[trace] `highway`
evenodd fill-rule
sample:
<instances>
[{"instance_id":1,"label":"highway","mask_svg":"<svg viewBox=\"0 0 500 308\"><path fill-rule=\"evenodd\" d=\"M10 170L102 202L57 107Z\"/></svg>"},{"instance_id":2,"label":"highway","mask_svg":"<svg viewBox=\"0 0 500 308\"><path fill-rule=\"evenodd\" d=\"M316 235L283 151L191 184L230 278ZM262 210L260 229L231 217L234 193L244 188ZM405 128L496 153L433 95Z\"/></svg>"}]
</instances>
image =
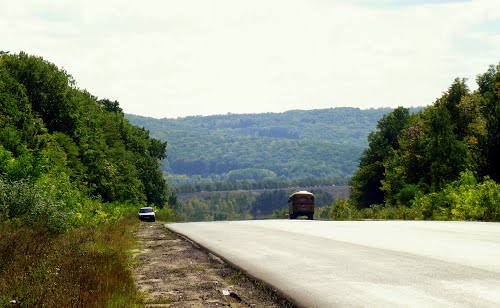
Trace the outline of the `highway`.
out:
<instances>
[{"instance_id":1,"label":"highway","mask_svg":"<svg viewBox=\"0 0 500 308\"><path fill-rule=\"evenodd\" d=\"M405 221L359 221L351 222L292 220L264 220L252 221L185 223L166 224L168 228L187 237L258 279L264 281L287 296L299 306L310 307L500 307L500 223Z\"/></svg>"}]
</instances>

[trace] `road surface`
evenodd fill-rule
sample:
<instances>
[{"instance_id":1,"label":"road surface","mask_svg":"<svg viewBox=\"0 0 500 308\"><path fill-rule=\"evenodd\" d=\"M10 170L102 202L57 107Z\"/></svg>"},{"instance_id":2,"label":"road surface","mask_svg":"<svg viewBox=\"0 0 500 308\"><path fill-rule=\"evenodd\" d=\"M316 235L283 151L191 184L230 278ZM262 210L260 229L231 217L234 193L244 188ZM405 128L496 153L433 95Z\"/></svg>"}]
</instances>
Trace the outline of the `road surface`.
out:
<instances>
[{"instance_id":1,"label":"road surface","mask_svg":"<svg viewBox=\"0 0 500 308\"><path fill-rule=\"evenodd\" d=\"M361 306L384 307L500 307L500 223L403 221L371 221L341 222L294 220L264 220L254 221L188 223L167 224L168 228L184 235L259 279L264 281L285 294L300 306L309 307Z\"/></svg>"}]
</instances>

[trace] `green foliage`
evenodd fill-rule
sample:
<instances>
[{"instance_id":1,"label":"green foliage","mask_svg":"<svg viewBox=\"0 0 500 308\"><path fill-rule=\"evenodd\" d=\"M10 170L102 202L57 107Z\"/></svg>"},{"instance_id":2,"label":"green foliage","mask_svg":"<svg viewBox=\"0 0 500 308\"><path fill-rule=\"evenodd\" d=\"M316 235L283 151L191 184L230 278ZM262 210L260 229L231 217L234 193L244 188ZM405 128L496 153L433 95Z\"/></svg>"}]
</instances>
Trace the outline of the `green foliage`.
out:
<instances>
[{"instance_id":1,"label":"green foliage","mask_svg":"<svg viewBox=\"0 0 500 308\"><path fill-rule=\"evenodd\" d=\"M75 125L75 120L70 111L74 108L73 101L67 99L68 92L70 91L70 86L75 84L71 76L64 71L59 69L55 65L44 60L42 58L30 56L22 52L18 55L2 55L3 63L13 78L22 85L26 89L26 93L33 110L39 114L44 120L46 127L51 131L56 131L69 132L73 130Z\"/></svg>"},{"instance_id":2,"label":"green foliage","mask_svg":"<svg viewBox=\"0 0 500 308\"><path fill-rule=\"evenodd\" d=\"M344 178L303 178L290 180L271 179L267 178L261 181L247 180L233 182L217 181L206 181L190 184L186 184L176 187L175 190L180 193L208 191L222 191L237 190L260 189L285 189L295 187L306 187L329 186L343 186L347 185L348 180Z\"/></svg>"},{"instance_id":3,"label":"green foliage","mask_svg":"<svg viewBox=\"0 0 500 308\"><path fill-rule=\"evenodd\" d=\"M468 150L465 144L453 133L454 129L454 125L447 109L435 107L429 107L424 112L424 134L427 138L424 142L424 150L425 154L424 165L428 167L429 182L427 182L431 187L431 191L438 191L447 183L451 180L456 179L461 171L467 169Z\"/></svg>"},{"instance_id":4,"label":"green foliage","mask_svg":"<svg viewBox=\"0 0 500 308\"><path fill-rule=\"evenodd\" d=\"M284 218L283 208L288 214L288 199L291 193L297 190L271 190L262 192L244 191L229 192L225 194L215 193L208 197L202 198L193 198L186 201L180 202L176 210L179 215L179 219L186 221L203 221L226 220L234 220L260 218ZM318 208L331 204L333 198L329 193L318 190L310 190L315 196L315 203Z\"/></svg>"},{"instance_id":5,"label":"green foliage","mask_svg":"<svg viewBox=\"0 0 500 308\"><path fill-rule=\"evenodd\" d=\"M477 81L479 89L471 93L466 84L466 80L457 78L443 95L432 105L400 122L397 130L392 130L393 134L383 134L383 129L387 124L388 116L379 121L378 130L369 136L369 147L362 155L359 168L352 180L352 199L359 208L367 207L368 216L400 218L447 220L451 219L468 220L497 220L496 181L500 180L500 165L498 161L500 145L500 65L492 67L484 74L478 76ZM476 183L475 175L479 176Z\"/></svg>"},{"instance_id":6,"label":"green foliage","mask_svg":"<svg viewBox=\"0 0 500 308\"><path fill-rule=\"evenodd\" d=\"M485 121L485 134L478 141L478 147L482 158L479 163L478 172L481 176L489 175L493 181L500 182L500 161L498 158L500 155L500 63L495 66L491 65L486 73L478 76L476 80L478 85L477 95L481 98L482 115Z\"/></svg>"},{"instance_id":7,"label":"green foliage","mask_svg":"<svg viewBox=\"0 0 500 308\"><path fill-rule=\"evenodd\" d=\"M395 203L399 205L409 206L414 198L423 194L423 190L422 189L419 185L411 184L406 184L394 196Z\"/></svg>"},{"instance_id":8,"label":"green foliage","mask_svg":"<svg viewBox=\"0 0 500 308\"><path fill-rule=\"evenodd\" d=\"M31 151L27 151L18 157L14 157L12 152L7 150L0 144L0 173L3 174L3 177L8 180L15 181L32 177L36 178L40 176L43 171L42 158L37 154Z\"/></svg>"},{"instance_id":9,"label":"green foliage","mask_svg":"<svg viewBox=\"0 0 500 308\"><path fill-rule=\"evenodd\" d=\"M156 214L156 220L165 221L175 221L179 220L178 214L171 208L169 207L163 207L163 208L155 210Z\"/></svg>"},{"instance_id":10,"label":"green foliage","mask_svg":"<svg viewBox=\"0 0 500 308\"><path fill-rule=\"evenodd\" d=\"M382 203L384 199L384 194L381 188L382 181L384 181L386 173L386 167L384 163L393 157L395 150L399 149L398 137L407 124L410 116L409 109L399 107L389 114L384 116L377 124L377 130L368 136L368 147L360 157L359 168L354 175L351 181L351 193L352 199L358 208L366 208L373 204Z\"/></svg>"},{"instance_id":11,"label":"green foliage","mask_svg":"<svg viewBox=\"0 0 500 308\"><path fill-rule=\"evenodd\" d=\"M374 205L369 208L363 209L359 212L358 217L361 217L363 219L392 220L418 220L421 215L416 209L404 206L392 205Z\"/></svg>"},{"instance_id":12,"label":"green foliage","mask_svg":"<svg viewBox=\"0 0 500 308\"><path fill-rule=\"evenodd\" d=\"M277 209L272 212L271 217L271 218L278 219L287 218L288 216L288 207L284 207L284 208Z\"/></svg>"},{"instance_id":13,"label":"green foliage","mask_svg":"<svg viewBox=\"0 0 500 308\"><path fill-rule=\"evenodd\" d=\"M188 221L206 221L229 220L241 220L253 218L252 213L252 204L256 198L250 194L233 192L224 196L221 194L215 194L205 199L197 198L191 199L182 203L179 207L177 212L181 220Z\"/></svg>"},{"instance_id":14,"label":"green foliage","mask_svg":"<svg viewBox=\"0 0 500 308\"><path fill-rule=\"evenodd\" d=\"M191 184L210 181L230 181L243 180L242 176L233 176L238 170L257 169L268 170L276 174L277 178L285 181L308 178L346 178L351 176L355 169L358 158L366 144L365 138L378 119L391 110L387 108L363 110L352 108L337 108L332 109L305 111L291 111L279 114L223 115L204 117L192 117L173 119L154 119L131 115L126 115L132 123L145 127L151 131L152 135L160 139L169 140L168 157L162 168L172 185ZM265 174L256 172L246 174L247 180L260 181Z\"/></svg>"},{"instance_id":15,"label":"green foliage","mask_svg":"<svg viewBox=\"0 0 500 308\"><path fill-rule=\"evenodd\" d=\"M356 206L351 200L345 199L336 199L331 205L320 208L317 209L315 215L321 219L336 220L400 220L404 219L409 220L414 220L423 219L422 215L417 208L413 207L399 206L378 204L380 205L373 205L367 208L359 209Z\"/></svg>"},{"instance_id":16,"label":"green foliage","mask_svg":"<svg viewBox=\"0 0 500 308\"><path fill-rule=\"evenodd\" d=\"M418 185L406 185L399 193L399 201L396 205L386 204L375 205L359 210L355 208L350 201L341 201L337 200L334 204L324 208L318 213L323 218L338 220L369 219L442 220L498 221L500 221L500 185L487 178L483 182L479 182L470 170L461 173L459 179L448 184L441 191L424 194Z\"/></svg>"},{"instance_id":17,"label":"green foliage","mask_svg":"<svg viewBox=\"0 0 500 308\"><path fill-rule=\"evenodd\" d=\"M42 189L39 184L35 184L22 180L15 182L9 183L0 180L0 211L6 219L16 219L31 225L37 224L46 225L49 231L54 232L59 232L64 231L67 227L66 213L63 211L64 203L57 199L48 192Z\"/></svg>"},{"instance_id":18,"label":"green foliage","mask_svg":"<svg viewBox=\"0 0 500 308\"><path fill-rule=\"evenodd\" d=\"M278 210L285 206L288 206L288 199L292 192L293 191L287 190L275 190L271 191L267 191L262 193L257 196L253 204L253 209L255 217L263 217L267 216L273 212L273 211Z\"/></svg>"},{"instance_id":19,"label":"green foliage","mask_svg":"<svg viewBox=\"0 0 500 308\"><path fill-rule=\"evenodd\" d=\"M461 220L500 221L500 185L487 178L483 183L478 183L471 171L462 172L460 179L449 184L442 191L422 196L413 200L413 205L418 211L422 213L422 219L446 220Z\"/></svg>"},{"instance_id":20,"label":"green foliage","mask_svg":"<svg viewBox=\"0 0 500 308\"><path fill-rule=\"evenodd\" d=\"M146 130L133 126L125 118L117 101L99 100L86 91L76 88L73 78L63 70L39 57L31 56L21 52L17 55L0 52L0 306L7 306L12 299L17 300L20 306L63 307L100 307L137 306L140 302L130 270L130 257L127 252L131 248L132 236L129 232L133 227L139 207L147 203L160 207L161 218L174 219L174 213L167 206L167 186L158 167L165 156L166 143L152 138ZM134 217L134 222L124 220L128 217Z\"/></svg>"},{"instance_id":21,"label":"green foliage","mask_svg":"<svg viewBox=\"0 0 500 308\"><path fill-rule=\"evenodd\" d=\"M247 168L241 169L229 171L225 176L229 182L234 182L238 181L249 180L262 181L268 179L275 179L277 176L275 172L266 169Z\"/></svg>"},{"instance_id":22,"label":"green foliage","mask_svg":"<svg viewBox=\"0 0 500 308\"><path fill-rule=\"evenodd\" d=\"M324 209L325 213L320 214L320 217L326 217L331 220L355 220L359 218L359 212L355 205L352 201L344 199L336 199L330 206Z\"/></svg>"},{"instance_id":23,"label":"green foliage","mask_svg":"<svg viewBox=\"0 0 500 308\"><path fill-rule=\"evenodd\" d=\"M49 174L54 177L68 176L78 189L105 202L124 202L149 203L161 207L167 203L166 184L159 169L159 161L165 157L166 143L149 137L149 133L144 129L133 126L126 120L118 102L105 99L99 100L87 92L74 87L75 82L70 75L53 64L38 57L30 56L22 52L18 55L2 54L0 64L0 168L2 179L16 181L29 178L36 182L42 175Z\"/></svg>"}]
</instances>

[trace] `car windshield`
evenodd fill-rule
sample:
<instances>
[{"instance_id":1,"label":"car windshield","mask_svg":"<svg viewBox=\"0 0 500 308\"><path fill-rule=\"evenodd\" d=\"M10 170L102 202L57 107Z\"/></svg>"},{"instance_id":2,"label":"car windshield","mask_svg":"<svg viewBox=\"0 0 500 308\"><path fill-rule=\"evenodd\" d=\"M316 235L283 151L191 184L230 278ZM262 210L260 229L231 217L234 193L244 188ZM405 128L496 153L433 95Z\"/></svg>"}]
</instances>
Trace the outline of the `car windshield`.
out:
<instances>
[{"instance_id":1,"label":"car windshield","mask_svg":"<svg viewBox=\"0 0 500 308\"><path fill-rule=\"evenodd\" d=\"M151 208L141 208L139 212L140 213L146 213L153 212L153 209Z\"/></svg>"}]
</instances>

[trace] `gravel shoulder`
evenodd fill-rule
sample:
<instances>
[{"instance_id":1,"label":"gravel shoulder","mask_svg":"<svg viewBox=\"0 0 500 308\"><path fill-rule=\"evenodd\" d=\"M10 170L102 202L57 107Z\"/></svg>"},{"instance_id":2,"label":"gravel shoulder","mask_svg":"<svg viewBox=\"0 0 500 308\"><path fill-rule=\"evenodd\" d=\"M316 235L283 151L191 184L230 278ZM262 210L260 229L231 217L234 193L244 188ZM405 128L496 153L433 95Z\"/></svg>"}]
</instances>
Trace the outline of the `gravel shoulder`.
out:
<instances>
[{"instance_id":1,"label":"gravel shoulder","mask_svg":"<svg viewBox=\"0 0 500 308\"><path fill-rule=\"evenodd\" d=\"M136 234L139 242L139 248L134 251L134 258L138 264L134 269L134 273L138 290L145 296L145 307L219 307L223 306L232 307L290 307L290 303L278 296L260 282L248 278L240 271L231 267L215 256L193 243L168 230L162 222L147 223L141 222Z\"/></svg>"}]
</instances>

